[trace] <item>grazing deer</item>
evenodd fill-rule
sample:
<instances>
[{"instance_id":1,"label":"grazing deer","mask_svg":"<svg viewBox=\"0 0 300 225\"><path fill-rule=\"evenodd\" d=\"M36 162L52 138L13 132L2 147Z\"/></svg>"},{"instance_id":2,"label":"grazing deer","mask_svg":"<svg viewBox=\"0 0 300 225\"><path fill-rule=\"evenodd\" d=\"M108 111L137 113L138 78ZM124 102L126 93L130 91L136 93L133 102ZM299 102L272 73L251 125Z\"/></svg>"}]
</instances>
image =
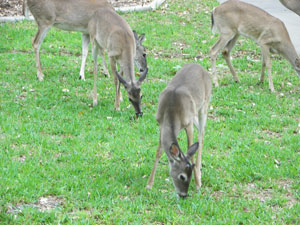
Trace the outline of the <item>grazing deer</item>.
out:
<instances>
[{"instance_id":1,"label":"grazing deer","mask_svg":"<svg viewBox=\"0 0 300 225\"><path fill-rule=\"evenodd\" d=\"M82 32L82 59L79 79L85 80L85 76L84 72L86 59L88 54L88 47L90 40L88 32L88 24L95 11L100 8L109 8L113 9L111 5L105 0L27 0L27 4L37 23L38 27L38 31L33 41L33 45L35 53L37 72L37 78L42 81L44 76L42 72L40 60L40 47L45 37L52 26L56 27L63 30ZM135 57L135 61L138 68L142 73L147 67L145 49L142 45L142 41L144 40L144 35L139 37L135 34L137 45L137 53ZM107 76L109 76L103 52L101 55L103 67L103 73Z\"/></svg>"},{"instance_id":2,"label":"grazing deer","mask_svg":"<svg viewBox=\"0 0 300 225\"><path fill-rule=\"evenodd\" d=\"M298 0L280 0L281 3L287 8L294 12L300 16L300 1Z\"/></svg>"},{"instance_id":3,"label":"grazing deer","mask_svg":"<svg viewBox=\"0 0 300 225\"><path fill-rule=\"evenodd\" d=\"M137 117L142 116L141 105L141 84L146 77L148 71L147 67L141 74L139 80L135 81L134 66L134 59L136 48L134 34L126 21L111 8L100 8L96 11L95 11L89 22L88 27L89 34L91 39L94 64L94 82L93 101L93 105L97 105L97 90L96 86L97 74L97 58L98 54L106 50L109 58L112 72L114 76L116 90L115 99L115 106L116 110L120 110L120 83L123 84L127 92L130 101L134 107ZM125 74L125 80L117 71L116 64L120 65L120 70Z\"/></svg>"},{"instance_id":4,"label":"grazing deer","mask_svg":"<svg viewBox=\"0 0 300 225\"><path fill-rule=\"evenodd\" d=\"M223 49L222 53L235 81L240 82L233 68L230 57L230 53L240 35L247 37L249 37L258 43L261 48L262 56L262 68L260 80L261 84L264 81L265 67L267 67L269 82L269 89L274 92L274 87L271 74L271 65L270 52L280 54L288 60L294 68L300 77L300 60L290 39L289 35L283 22L264 11L252 5L236 0L230 0L215 8L212 13L212 27L213 33L217 29L220 33L220 37L216 44L212 48L210 52L212 67L213 81L215 86L218 87L218 80L216 74L216 59L219 52Z\"/></svg>"},{"instance_id":5,"label":"grazing deer","mask_svg":"<svg viewBox=\"0 0 300 225\"><path fill-rule=\"evenodd\" d=\"M203 144L204 131L206 123L208 107L211 94L211 82L209 74L198 64L188 64L183 67L173 78L164 91L160 94L156 118L160 126L160 138L153 169L147 184L147 188L151 189L154 183L154 178L159 160L162 154L162 149L164 149L169 161L170 172L177 194L181 197L186 197L193 170L194 168L196 185L197 191L201 185L201 156ZM181 129L185 129L187 137L188 149L186 156L180 149L177 139L178 134ZM198 128L198 142L191 145L193 141L193 123ZM191 164L190 160L194 161L193 156L199 148L199 152L195 164Z\"/></svg>"}]
</instances>

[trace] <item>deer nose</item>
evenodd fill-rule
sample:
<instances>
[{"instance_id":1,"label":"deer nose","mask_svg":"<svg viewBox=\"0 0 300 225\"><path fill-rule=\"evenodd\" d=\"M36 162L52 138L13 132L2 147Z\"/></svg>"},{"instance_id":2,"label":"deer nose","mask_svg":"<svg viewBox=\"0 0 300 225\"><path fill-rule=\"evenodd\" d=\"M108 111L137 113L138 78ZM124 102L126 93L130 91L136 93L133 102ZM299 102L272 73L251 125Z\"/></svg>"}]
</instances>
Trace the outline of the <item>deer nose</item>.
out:
<instances>
[{"instance_id":1,"label":"deer nose","mask_svg":"<svg viewBox=\"0 0 300 225\"><path fill-rule=\"evenodd\" d=\"M178 193L179 197L183 199L185 199L187 197L187 193Z\"/></svg>"}]
</instances>

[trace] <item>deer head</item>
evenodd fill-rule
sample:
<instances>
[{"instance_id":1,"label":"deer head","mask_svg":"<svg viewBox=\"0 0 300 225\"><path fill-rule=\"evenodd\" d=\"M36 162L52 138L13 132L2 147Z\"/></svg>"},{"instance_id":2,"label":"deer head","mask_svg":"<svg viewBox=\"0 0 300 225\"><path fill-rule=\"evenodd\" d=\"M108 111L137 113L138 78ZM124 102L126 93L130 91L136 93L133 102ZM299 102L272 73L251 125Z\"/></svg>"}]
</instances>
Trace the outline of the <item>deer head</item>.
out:
<instances>
[{"instance_id":1,"label":"deer head","mask_svg":"<svg viewBox=\"0 0 300 225\"><path fill-rule=\"evenodd\" d=\"M199 145L199 142L197 142L191 146L188 151L186 155L181 151L178 145L174 143L170 146L169 151L169 155L170 175L172 178L174 186L178 195L183 198L187 197L188 190L192 175L192 172L194 168L195 164L191 164L190 161L191 157L195 154L198 149Z\"/></svg>"},{"instance_id":2,"label":"deer head","mask_svg":"<svg viewBox=\"0 0 300 225\"><path fill-rule=\"evenodd\" d=\"M142 117L143 114L141 110L141 98L142 100L141 87L140 89L141 84L144 80L146 77L148 70L148 68L147 67L141 75L138 81L127 82L117 71L115 71L118 78L121 84L122 83L124 85L126 92L127 90L129 100L134 107L136 114L137 117Z\"/></svg>"}]
</instances>

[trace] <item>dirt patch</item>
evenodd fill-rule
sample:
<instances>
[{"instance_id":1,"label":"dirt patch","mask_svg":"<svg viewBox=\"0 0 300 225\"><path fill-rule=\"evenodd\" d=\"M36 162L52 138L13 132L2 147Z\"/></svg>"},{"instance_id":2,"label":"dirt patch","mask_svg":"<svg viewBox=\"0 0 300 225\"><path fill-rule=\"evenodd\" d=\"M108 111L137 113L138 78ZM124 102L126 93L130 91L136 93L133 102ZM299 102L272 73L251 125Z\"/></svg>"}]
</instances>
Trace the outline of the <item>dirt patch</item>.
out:
<instances>
[{"instance_id":1,"label":"dirt patch","mask_svg":"<svg viewBox=\"0 0 300 225\"><path fill-rule=\"evenodd\" d=\"M246 200L258 200L262 203L267 203L272 210L276 211L280 211L283 207L289 209L296 205L300 201L295 195L296 190L292 188L293 182L287 179L281 180L275 180L271 186L264 189L262 185L256 183L252 183L238 185L234 185L231 192L229 197L232 199L239 198L243 198ZM228 193L224 191L216 191L211 194L216 200L221 200L224 195L228 195ZM278 199L282 202L283 206L276 203ZM245 210L250 210L249 208Z\"/></svg>"},{"instance_id":2,"label":"dirt patch","mask_svg":"<svg viewBox=\"0 0 300 225\"><path fill-rule=\"evenodd\" d=\"M23 0L0 0L0 17L7 16L19 16L23 15Z\"/></svg>"},{"instance_id":3,"label":"dirt patch","mask_svg":"<svg viewBox=\"0 0 300 225\"><path fill-rule=\"evenodd\" d=\"M291 208L299 201L295 196L293 192L292 185L292 181L288 180L279 180L275 182L275 186L274 190L272 187L263 189L263 188L258 187L258 185L251 183L247 184L244 191L244 197L247 199L255 200L255 199L260 201L261 202L267 202L272 200L273 199L277 198L276 195L280 194L280 199L284 199L285 201L285 207L290 208ZM281 208L280 206L275 203L271 205L272 209L277 210ZM275 188L281 189L282 190L275 190Z\"/></svg>"},{"instance_id":4,"label":"dirt patch","mask_svg":"<svg viewBox=\"0 0 300 225\"><path fill-rule=\"evenodd\" d=\"M24 15L23 8L23 0L0 0L0 17L9 16L22 16ZM125 7L141 5L142 6L148 4L152 2L152 0L108 0L113 6L114 7Z\"/></svg>"},{"instance_id":5,"label":"dirt patch","mask_svg":"<svg viewBox=\"0 0 300 225\"><path fill-rule=\"evenodd\" d=\"M22 213L23 210L27 208L35 208L42 212L62 207L63 201L64 200L60 198L55 196L49 196L45 197L40 197L37 203L30 203L28 204L20 203L15 206L8 206L7 214L15 214Z\"/></svg>"}]
</instances>

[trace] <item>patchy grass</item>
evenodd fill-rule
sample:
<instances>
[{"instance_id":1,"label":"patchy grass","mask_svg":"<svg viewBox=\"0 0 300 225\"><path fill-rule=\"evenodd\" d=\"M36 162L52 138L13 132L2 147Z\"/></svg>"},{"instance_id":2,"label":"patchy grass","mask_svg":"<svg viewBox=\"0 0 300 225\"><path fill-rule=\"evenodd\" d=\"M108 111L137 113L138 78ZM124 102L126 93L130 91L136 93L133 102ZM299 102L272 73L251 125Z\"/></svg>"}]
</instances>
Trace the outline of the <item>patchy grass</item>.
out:
<instances>
[{"instance_id":1,"label":"patchy grass","mask_svg":"<svg viewBox=\"0 0 300 225\"><path fill-rule=\"evenodd\" d=\"M81 34L51 29L42 46L41 58L45 80L41 82L37 81L35 64L31 41L37 29L34 22L21 22L14 24L0 24L0 166L0 221L4 224L118 224L122 223L145 224L249 224L299 224L300 198L300 134L299 91L300 81L287 61L277 55L273 57L273 77L276 93L269 93L267 81L263 85L257 86L261 68L260 51L254 42L241 38L233 52L233 63L241 80L239 84L235 84L222 56L217 59L220 86L213 93L204 143L202 189L197 193L193 182L190 188L190 197L184 201L177 198L168 174L167 158L163 156L160 163L153 190L147 191L145 186L151 171L158 142L158 128L155 118L158 96L179 68L186 63L195 62L210 70L209 49L218 40L210 32L210 10L218 4L215 0L202 1L182 0L168 1L158 10L150 12L123 14L132 27L140 33L145 33L147 38L149 72L146 82L142 85L144 117L138 120L134 120L134 112L122 88L124 99L119 113L113 108L114 92L113 79L104 78L101 74L98 80L99 105L93 108L91 94L93 82L92 75L93 68L90 54L86 68L86 82L78 80L81 58ZM181 146L186 146L185 133L181 132L179 138Z\"/></svg>"}]
</instances>

